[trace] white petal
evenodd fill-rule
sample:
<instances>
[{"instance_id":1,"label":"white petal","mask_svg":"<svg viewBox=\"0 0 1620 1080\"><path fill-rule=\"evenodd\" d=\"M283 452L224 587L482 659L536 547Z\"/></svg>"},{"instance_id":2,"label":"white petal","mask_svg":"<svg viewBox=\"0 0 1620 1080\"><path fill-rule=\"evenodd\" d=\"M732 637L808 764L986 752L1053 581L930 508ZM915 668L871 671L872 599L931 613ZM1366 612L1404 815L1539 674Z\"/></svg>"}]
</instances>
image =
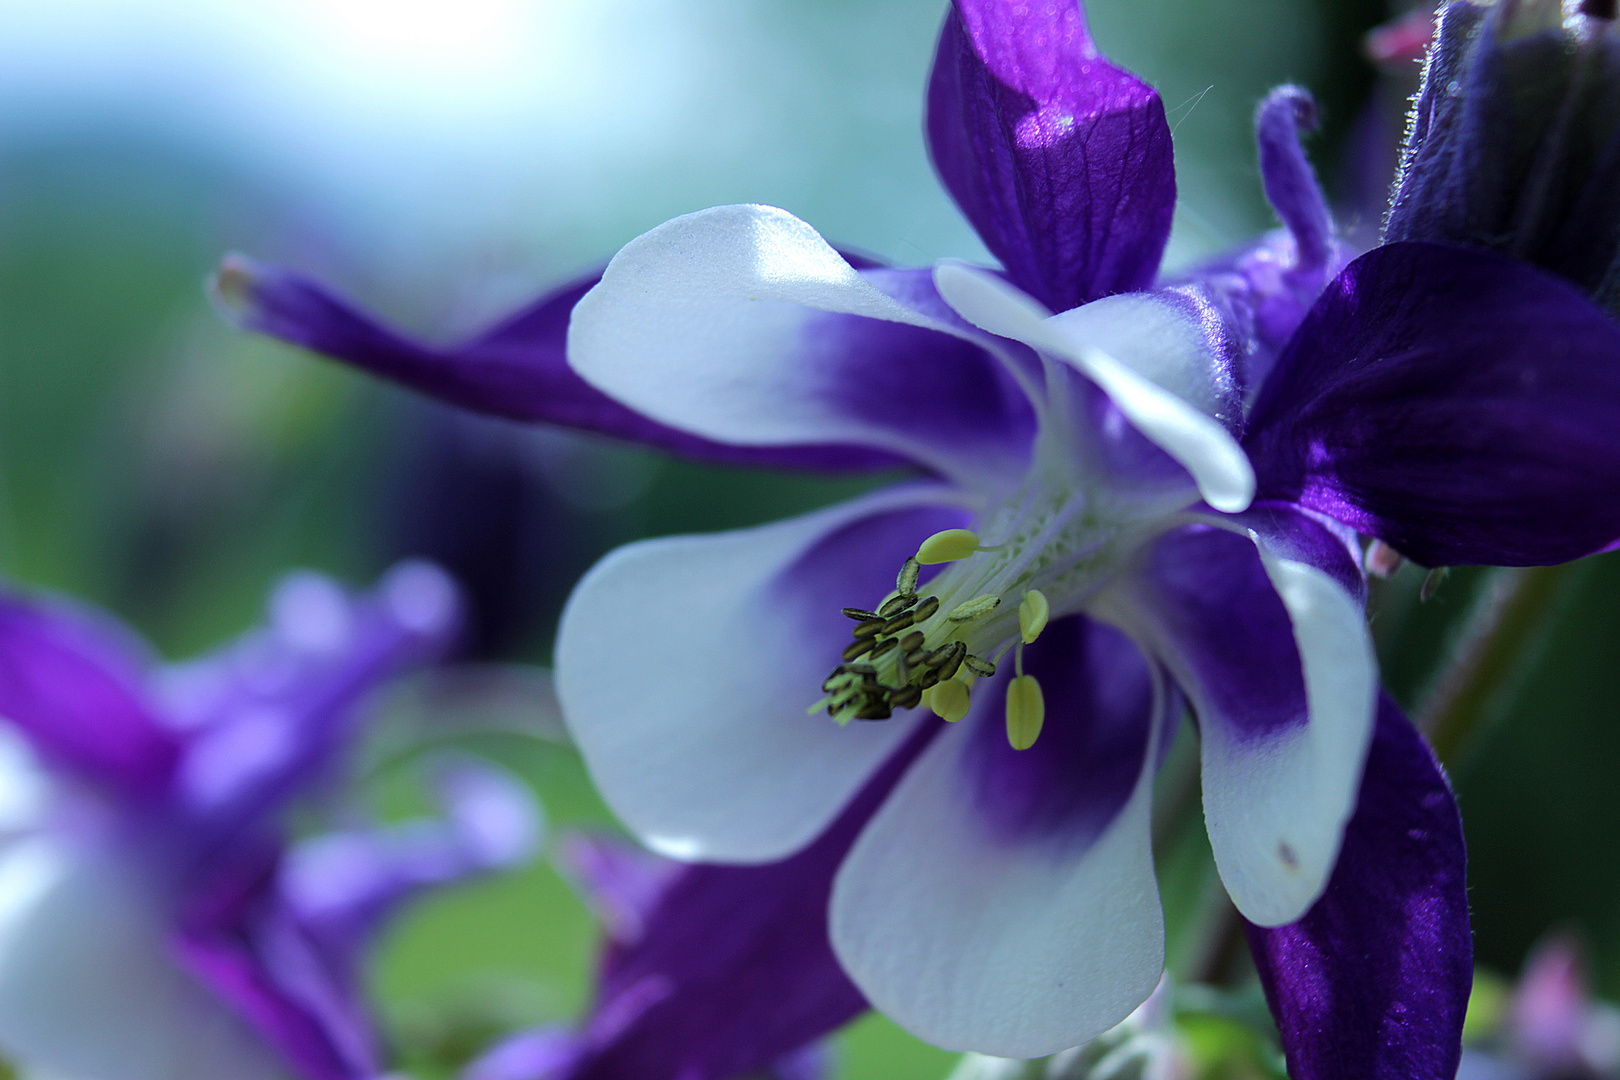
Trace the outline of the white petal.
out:
<instances>
[{"instance_id":1,"label":"white petal","mask_svg":"<svg viewBox=\"0 0 1620 1080\"><path fill-rule=\"evenodd\" d=\"M676 858L747 862L770 861L792 853L817 836L913 726L904 712L887 723L855 723L840 729L823 714L807 715L849 636L840 607L876 604L892 586L893 574L941 515L924 511L950 498L948 489L920 485L890 490L797 519L730 533L667 538L634 544L610 554L580 581L562 616L556 652L556 685L566 721L601 793L627 826L653 849ZM847 574L876 583L872 592L847 597L809 573L787 571L831 535L882 514L921 513L917 527L849 553L859 561ZM807 616L828 632L807 636Z\"/></svg>"},{"instance_id":2,"label":"white petal","mask_svg":"<svg viewBox=\"0 0 1620 1080\"><path fill-rule=\"evenodd\" d=\"M1310 719L1273 736L1246 738L1226 723L1201 724L1203 788L1206 820L1220 874L1239 912L1260 926L1280 926L1300 919L1321 894L1336 861L1344 827L1353 812L1374 721L1377 687L1376 663L1361 606L1327 574L1307 564L1275 556L1256 536L1266 571L1289 613L1302 663Z\"/></svg>"},{"instance_id":3,"label":"white petal","mask_svg":"<svg viewBox=\"0 0 1620 1080\"><path fill-rule=\"evenodd\" d=\"M246 1024L174 962L159 909L129 865L115 854L75 852L43 837L11 847L0 865L0 1048L8 1058L43 1072L84 1080L284 1080L291 1075Z\"/></svg>"},{"instance_id":4,"label":"white petal","mask_svg":"<svg viewBox=\"0 0 1620 1080\"><path fill-rule=\"evenodd\" d=\"M966 724L1003 722L998 710L981 708L959 725L946 729L910 770L862 834L837 875L832 902L831 927L834 951L873 1006L913 1033L946 1049L1022 1058L1049 1054L1091 1038L1121 1021L1153 991L1163 970L1163 925L1151 855L1151 745L1134 792L1112 822L1089 846L1064 845L1060 836L1015 840L993 831L965 787L963 754L971 744Z\"/></svg>"},{"instance_id":5,"label":"white petal","mask_svg":"<svg viewBox=\"0 0 1620 1080\"><path fill-rule=\"evenodd\" d=\"M574 307L569 328L568 361L589 383L650 418L721 441L745 445L852 444L890 450L955 476L989 474L1015 465L1028 448L1008 438L985 394L963 394L961 386L994 385L996 365L974 347L962 346L965 334L893 299L865 279L810 226L782 210L754 205L713 207L669 221L633 241L615 256L598 284ZM893 323L940 333L937 339L892 348ZM928 389L934 379L946 387L939 424L929 425ZM900 368L874 380L874 367Z\"/></svg>"},{"instance_id":6,"label":"white petal","mask_svg":"<svg viewBox=\"0 0 1620 1080\"><path fill-rule=\"evenodd\" d=\"M1075 367L1101 387L1136 428L1186 468L1211 506L1226 513L1245 510L1253 499L1256 478L1246 454L1224 425L1212 415L1220 403L1219 387L1210 378L1216 367L1201 344L1202 336L1184 312L1142 296L1110 297L1053 317L1034 300L994 275L961 264L947 263L936 268L935 281L940 294L965 319L988 332L1019 341Z\"/></svg>"}]
</instances>

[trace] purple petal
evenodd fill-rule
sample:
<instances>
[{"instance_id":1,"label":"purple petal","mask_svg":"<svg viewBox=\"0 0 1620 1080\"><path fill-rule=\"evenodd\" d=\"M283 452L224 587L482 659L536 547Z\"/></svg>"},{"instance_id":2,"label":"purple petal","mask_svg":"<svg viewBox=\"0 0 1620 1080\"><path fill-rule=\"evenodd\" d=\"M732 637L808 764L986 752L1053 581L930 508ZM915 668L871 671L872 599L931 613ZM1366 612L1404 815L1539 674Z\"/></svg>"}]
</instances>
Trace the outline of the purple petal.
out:
<instances>
[{"instance_id":1,"label":"purple petal","mask_svg":"<svg viewBox=\"0 0 1620 1080\"><path fill-rule=\"evenodd\" d=\"M1176 194L1170 134L1159 95L1141 80L1106 61L1091 39L1079 0L1049 0L1038 5L999 0L957 0L942 30L928 93L927 135L934 164L948 190L1017 285L1058 312L1109 294L1144 289L1154 280L1169 232Z\"/></svg>"},{"instance_id":2,"label":"purple petal","mask_svg":"<svg viewBox=\"0 0 1620 1080\"><path fill-rule=\"evenodd\" d=\"M924 725L894 754L819 838L798 854L780 862L751 866L694 865L679 871L648 915L640 938L610 946L604 958L600 991L583 1039L585 1055L566 1080L726 1080L759 1072L850 1020L866 1009L866 1002L844 974L829 945L826 919L833 876L854 840L904 770L938 730L937 722Z\"/></svg>"},{"instance_id":3,"label":"purple petal","mask_svg":"<svg viewBox=\"0 0 1620 1080\"><path fill-rule=\"evenodd\" d=\"M1136 644L1115 629L1080 615L1054 621L1026 651L1025 670L1039 679L1047 705L1048 721L1034 747L1021 752L1010 747L1003 724L983 722L972 731L973 748L961 757L975 804L989 828L1009 842L1031 842L1042 835L1058 846L1089 847L1125 805L1140 778L1154 715L1154 690L1147 664Z\"/></svg>"},{"instance_id":4,"label":"purple petal","mask_svg":"<svg viewBox=\"0 0 1620 1080\"><path fill-rule=\"evenodd\" d=\"M1357 259L1328 289L1279 360L1253 411L1246 444L1260 477L1260 497L1296 501L1380 538L1421 564L1544 564L1575 558L1605 546L1620 534L1620 326L1568 284L1503 255L1408 241L1386 246Z\"/></svg>"},{"instance_id":5,"label":"purple petal","mask_svg":"<svg viewBox=\"0 0 1620 1080\"><path fill-rule=\"evenodd\" d=\"M1208 525L1190 525L1164 536L1150 550L1126 604L1134 629L1166 665L1192 702L1199 721L1205 814L1218 868L1239 911L1264 926L1291 922L1308 909L1326 885L1354 799L1373 719L1376 669L1366 631L1356 564L1347 544L1307 517L1268 508L1238 518L1259 541Z\"/></svg>"},{"instance_id":6,"label":"purple petal","mask_svg":"<svg viewBox=\"0 0 1620 1080\"><path fill-rule=\"evenodd\" d=\"M324 775L351 733L356 705L383 680L433 657L446 643L457 619L454 588L441 572L424 563L405 563L390 573L372 596L351 597L329 579L308 573L289 576L272 596L270 625L212 656L172 671L168 684L169 712L192 732L177 778L177 797L201 834L201 843L216 850L298 790Z\"/></svg>"},{"instance_id":7,"label":"purple petal","mask_svg":"<svg viewBox=\"0 0 1620 1080\"><path fill-rule=\"evenodd\" d=\"M1383 698L1355 813L1348 826L1338 863L1325 894L1300 922L1270 930L1248 925L1250 946L1280 1032L1290 1075L1298 1080L1451 1080L1457 1073L1462 1025L1472 979L1472 948L1465 883L1465 854L1460 819L1449 786L1430 750L1394 704Z\"/></svg>"},{"instance_id":8,"label":"purple petal","mask_svg":"<svg viewBox=\"0 0 1620 1080\"><path fill-rule=\"evenodd\" d=\"M538 809L525 787L506 772L474 759L441 761L438 785L445 812L444 820L422 820L388 827L329 834L304 842L291 851L281 867L280 886L284 902L333 965L358 966L363 948L370 944L380 926L406 902L424 890L520 863L533 852L539 833Z\"/></svg>"},{"instance_id":9,"label":"purple petal","mask_svg":"<svg viewBox=\"0 0 1620 1080\"><path fill-rule=\"evenodd\" d=\"M148 664L139 647L122 628L65 605L0 594L0 715L18 728L45 760L128 797L153 797L167 785L178 754L178 739L156 719L147 689Z\"/></svg>"},{"instance_id":10,"label":"purple petal","mask_svg":"<svg viewBox=\"0 0 1620 1080\"><path fill-rule=\"evenodd\" d=\"M682 865L610 836L573 835L565 838L557 859L569 876L581 886L605 935L612 941L631 941L644 934L647 918Z\"/></svg>"},{"instance_id":11,"label":"purple petal","mask_svg":"<svg viewBox=\"0 0 1620 1080\"><path fill-rule=\"evenodd\" d=\"M888 489L803 517L735 532L645 540L613 552L580 581L563 614L556 648L556 679L566 721L602 795L639 840L663 854L687 860L769 862L793 854L820 834L922 717L920 708L885 723L834 724L825 714L806 715L850 639L851 623L839 610L846 606L876 606L891 590L899 567L928 535L969 521L950 487L916 484ZM633 658L637 677L625 678L625 664Z\"/></svg>"},{"instance_id":12,"label":"purple petal","mask_svg":"<svg viewBox=\"0 0 1620 1080\"><path fill-rule=\"evenodd\" d=\"M272 336L351 364L451 404L518 421L553 424L625 439L691 458L718 462L841 471L874 470L902 465L904 460L880 451L853 446L813 445L787 447L739 446L714 441L656 422L616 401L582 380L565 361L565 341L572 307L600 278L593 274L555 290L482 335L456 346L433 346L413 341L362 313L319 284L288 270L232 255L217 274L213 287L227 313L244 328Z\"/></svg>"},{"instance_id":13,"label":"purple petal","mask_svg":"<svg viewBox=\"0 0 1620 1080\"><path fill-rule=\"evenodd\" d=\"M833 444L870 447L969 483L1012 483L1027 466L1033 427L1030 405L977 330L967 325L940 300L929 271L857 270L808 224L779 209L756 204L713 207L671 220L632 241L613 258L600 283L575 306L568 336L569 364L594 386L650 417L728 444L789 447Z\"/></svg>"},{"instance_id":14,"label":"purple petal","mask_svg":"<svg viewBox=\"0 0 1620 1080\"><path fill-rule=\"evenodd\" d=\"M578 1061L581 1050L580 1039L568 1031L552 1028L525 1031L506 1037L470 1064L460 1075L460 1080L558 1080Z\"/></svg>"},{"instance_id":15,"label":"purple petal","mask_svg":"<svg viewBox=\"0 0 1620 1080\"><path fill-rule=\"evenodd\" d=\"M1014 666L1009 656L996 678L975 685L970 716L943 731L907 774L865 831L838 874L831 918L834 946L847 971L877 1009L919 1037L942 1047L1012 1057L1040 1056L1078 1044L1115 1025L1149 996L1163 971L1163 926L1151 856L1150 819L1154 748L1180 703L1173 693L1156 693L1144 656L1118 631L1078 616L1055 621L1025 653L1024 668L1039 679L1046 705L1046 723L1032 748L1017 752L1008 745L1004 691Z\"/></svg>"},{"instance_id":16,"label":"purple petal","mask_svg":"<svg viewBox=\"0 0 1620 1080\"><path fill-rule=\"evenodd\" d=\"M359 985L359 969L335 962L280 897L274 850L265 849L256 856L238 853L231 872L217 874L204 890L194 893L180 920L174 944L183 963L261 1032L309 1080L372 1080L380 1071L378 1048Z\"/></svg>"}]
</instances>

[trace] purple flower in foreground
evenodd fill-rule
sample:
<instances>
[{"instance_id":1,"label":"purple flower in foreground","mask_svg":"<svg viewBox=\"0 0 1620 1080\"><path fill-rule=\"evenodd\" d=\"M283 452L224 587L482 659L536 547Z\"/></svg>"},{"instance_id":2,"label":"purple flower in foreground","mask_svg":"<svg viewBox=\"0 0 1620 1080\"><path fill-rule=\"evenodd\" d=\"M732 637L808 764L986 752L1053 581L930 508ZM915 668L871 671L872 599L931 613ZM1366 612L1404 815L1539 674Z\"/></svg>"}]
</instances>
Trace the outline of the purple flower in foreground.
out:
<instances>
[{"instance_id":1,"label":"purple flower in foreground","mask_svg":"<svg viewBox=\"0 0 1620 1080\"><path fill-rule=\"evenodd\" d=\"M613 553L577 588L559 634L558 682L568 720L605 796L643 840L680 858L771 865L813 846L903 746L915 755L836 869L829 915L836 956L873 1005L940 1045L1019 1057L1068 1047L1114 1024L1152 992L1162 968L1162 928L1148 840L1151 781L1185 696L1199 721L1206 817L1220 873L1241 913L1296 1078L1452 1077L1471 968L1460 828L1450 791L1426 746L1378 686L1365 630L1356 532L1374 535L1422 563L1540 564L1582 556L1620 537L1620 328L1572 285L1504 255L1427 242L1390 243L1347 264L1295 133L1308 101L1279 90L1259 112L1262 177L1287 230L1198 273L1154 286L1175 196L1169 132L1157 94L1096 51L1077 3L959 0L945 23L929 93L928 140L943 181L1006 269L895 270L853 264L782 210L722 206L667 223L626 247L587 296L581 281L466 346L438 350L403 341L297 277L237 263L220 278L247 323L476 409L603 431L710 458L828 468L910 463L928 478L792 521L730 534L649 541Z\"/></svg>"},{"instance_id":2,"label":"purple flower in foreground","mask_svg":"<svg viewBox=\"0 0 1620 1080\"><path fill-rule=\"evenodd\" d=\"M360 990L362 952L383 917L414 890L505 864L525 853L533 836L533 808L513 782L485 767L461 765L445 772L446 820L329 834L289 847L279 818L288 801L331 775L354 734L356 707L378 683L437 654L455 622L455 599L447 578L424 564L395 569L372 596L351 597L326 579L308 573L287 578L271 599L269 624L212 656L172 667L155 664L139 642L101 616L55 601L10 593L0 598L0 761L7 774L6 832L0 866L0 1047L9 1058L54 1075L149 1080L242 1080L297 1076L312 1080L359 1080L382 1075L379 1047Z\"/></svg>"}]
</instances>

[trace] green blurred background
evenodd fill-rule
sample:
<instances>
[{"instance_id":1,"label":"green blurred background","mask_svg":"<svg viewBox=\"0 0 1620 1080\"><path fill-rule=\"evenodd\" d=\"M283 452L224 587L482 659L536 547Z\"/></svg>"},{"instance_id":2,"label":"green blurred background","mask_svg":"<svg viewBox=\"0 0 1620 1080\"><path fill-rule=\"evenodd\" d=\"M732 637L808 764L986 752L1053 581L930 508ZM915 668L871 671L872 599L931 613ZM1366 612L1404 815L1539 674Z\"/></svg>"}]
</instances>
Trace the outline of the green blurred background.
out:
<instances>
[{"instance_id":1,"label":"green blurred background","mask_svg":"<svg viewBox=\"0 0 1620 1080\"><path fill-rule=\"evenodd\" d=\"M607 256L639 232L681 212L738 200L783 205L840 243L909 265L984 251L932 179L920 135L920 106L941 0L686 0L244 3L227 18L205 0L0 0L0 568L16 581L84 596L130 620L172 658L203 649L251 623L272 580L300 565L364 583L401 555L428 553L485 582L474 657L545 663L553 618L573 579L603 551L632 537L760 523L849 495L858 483L686 465L596 440L464 419L286 347L238 335L209 309L201 284L224 252L235 249L311 270L410 331L448 341ZM1600 986L1620 995L1620 785L1616 785L1620 561L1594 560L1570 578L1553 630L1540 638L1455 770L1472 850L1473 899L1481 962L1509 974L1543 930L1573 923L1592 941ZM1092 0L1091 19L1103 48L1160 87L1175 127L1181 194L1171 260L1184 264L1273 225L1254 168L1249 116L1268 86L1297 81L1317 93L1325 122L1311 149L1352 224L1374 226L1400 110L1365 112L1377 86L1396 103L1411 72L1377 74L1361 56L1362 35L1392 12L1353 0ZM542 865L428 900L399 923L375 964L376 993L405 1065L427 1078L499 1029L571 1018L587 998L593 929L585 908L555 871ZM1458 573L1423 605L1410 572L1384 588L1377 627L1391 686L1407 702L1416 695L1477 579ZM511 764L535 784L556 830L614 827L570 749L546 738L484 733L454 738ZM843 1037L843 1076L887 1080L943 1076L952 1059L871 1018ZM365 796L392 814L420 806L406 754L367 771Z\"/></svg>"}]
</instances>

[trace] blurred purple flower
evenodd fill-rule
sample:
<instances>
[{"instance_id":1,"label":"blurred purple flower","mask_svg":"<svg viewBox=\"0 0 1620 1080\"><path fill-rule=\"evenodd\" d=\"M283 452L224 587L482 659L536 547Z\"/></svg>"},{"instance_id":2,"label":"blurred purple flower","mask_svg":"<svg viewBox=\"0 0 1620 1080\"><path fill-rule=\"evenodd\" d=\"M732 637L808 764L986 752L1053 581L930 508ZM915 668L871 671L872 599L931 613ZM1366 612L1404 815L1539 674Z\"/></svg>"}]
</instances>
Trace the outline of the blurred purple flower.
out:
<instances>
[{"instance_id":1,"label":"blurred purple flower","mask_svg":"<svg viewBox=\"0 0 1620 1080\"><path fill-rule=\"evenodd\" d=\"M1568 936L1554 935L1543 940L1528 956L1518 985L1507 1004L1500 1030L1482 1046L1466 1050L1457 1080L1612 1080L1620 1075L1620 1009L1592 999L1579 946Z\"/></svg>"},{"instance_id":2,"label":"blurred purple flower","mask_svg":"<svg viewBox=\"0 0 1620 1080\"><path fill-rule=\"evenodd\" d=\"M436 656L454 628L457 601L445 576L425 564L402 564L369 596L350 596L326 578L304 573L285 579L272 597L268 624L215 654L181 665L161 666L127 632L104 617L58 601L10 593L0 598L0 742L11 795L0 873L0 1045L16 1061L54 1074L146 1080L249 1080L260 1077L354 1080L381 1076L380 1051L360 986L362 953L382 919L415 890L509 863L529 850L535 826L532 803L515 783L487 767L458 762L442 775L445 820L343 832L288 845L281 818L289 801L336 776L364 697L387 678Z\"/></svg>"},{"instance_id":3,"label":"blurred purple flower","mask_svg":"<svg viewBox=\"0 0 1620 1080\"><path fill-rule=\"evenodd\" d=\"M233 261L218 282L244 322L452 401L506 416L589 428L719 460L826 468L909 463L929 478L786 523L730 534L649 541L612 554L577 589L559 633L558 684L570 724L605 796L646 842L674 857L768 864L808 849L903 744L928 743L856 839L831 888L832 939L844 967L876 1006L938 1044L1022 1057L1072 1045L1116 1023L1152 991L1162 967L1162 931L1148 833L1152 778L1186 694L1199 720L1206 816L1220 872L1241 913L1296 1078L1451 1078L1471 973L1461 833L1451 792L1425 744L1378 688L1363 619L1357 531L1427 564L1562 562L1620 537L1620 328L1576 288L1508 255L1410 239L1348 261L1297 139L1310 99L1284 87L1258 113L1261 174L1286 231L1154 289L1176 195L1169 130L1156 92L1099 54L1076 2L958 1L944 25L929 92L928 139L941 178L1006 270L876 268L848 261L797 218L767 207L720 207L669 222L627 246L601 276L570 285L473 343L437 349L405 341L294 274ZM803 717L820 686L836 719L904 719L841 729ZM910 711L925 691L940 714L968 718L957 732ZM970 691L950 675L972 669L988 681ZM860 615L854 643L843 604L885 615ZM945 568L919 574L914 552Z\"/></svg>"}]
</instances>

